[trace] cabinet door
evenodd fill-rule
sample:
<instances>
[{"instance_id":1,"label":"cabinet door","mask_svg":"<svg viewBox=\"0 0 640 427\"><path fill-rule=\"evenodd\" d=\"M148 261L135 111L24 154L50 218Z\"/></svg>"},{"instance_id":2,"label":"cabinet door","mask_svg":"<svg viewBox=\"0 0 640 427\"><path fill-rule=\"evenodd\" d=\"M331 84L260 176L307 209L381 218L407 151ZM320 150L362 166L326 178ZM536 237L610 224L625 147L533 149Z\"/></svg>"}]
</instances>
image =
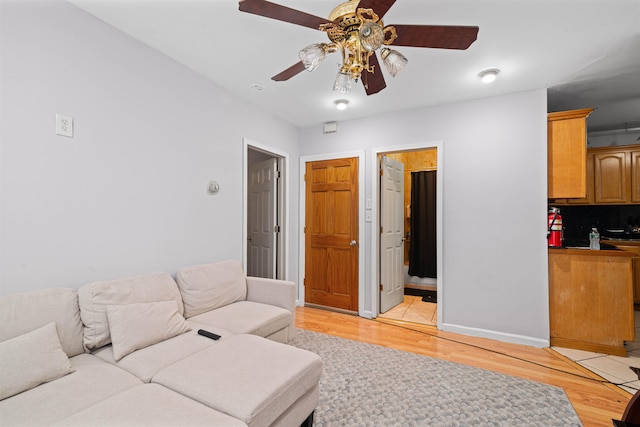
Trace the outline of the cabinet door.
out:
<instances>
[{"instance_id":1,"label":"cabinet door","mask_svg":"<svg viewBox=\"0 0 640 427\"><path fill-rule=\"evenodd\" d=\"M631 246L616 244L615 246L620 249L635 253L639 256L633 259L633 287L634 303L640 304L640 246Z\"/></svg>"},{"instance_id":2,"label":"cabinet door","mask_svg":"<svg viewBox=\"0 0 640 427\"><path fill-rule=\"evenodd\" d=\"M566 202L567 205L590 205L594 203L594 155L590 153L587 157L587 163L586 186L586 198L571 199L567 199Z\"/></svg>"},{"instance_id":3,"label":"cabinet door","mask_svg":"<svg viewBox=\"0 0 640 427\"><path fill-rule=\"evenodd\" d=\"M601 153L594 153L595 191L595 203L626 203L628 199L627 195L629 190L627 183L627 153L623 151L619 152Z\"/></svg>"},{"instance_id":4,"label":"cabinet door","mask_svg":"<svg viewBox=\"0 0 640 427\"><path fill-rule=\"evenodd\" d=\"M635 151L631 151L631 203L640 203L640 150Z\"/></svg>"},{"instance_id":5,"label":"cabinet door","mask_svg":"<svg viewBox=\"0 0 640 427\"><path fill-rule=\"evenodd\" d=\"M586 198L586 118L594 109L582 109L548 114L548 195L548 199L571 198Z\"/></svg>"}]
</instances>

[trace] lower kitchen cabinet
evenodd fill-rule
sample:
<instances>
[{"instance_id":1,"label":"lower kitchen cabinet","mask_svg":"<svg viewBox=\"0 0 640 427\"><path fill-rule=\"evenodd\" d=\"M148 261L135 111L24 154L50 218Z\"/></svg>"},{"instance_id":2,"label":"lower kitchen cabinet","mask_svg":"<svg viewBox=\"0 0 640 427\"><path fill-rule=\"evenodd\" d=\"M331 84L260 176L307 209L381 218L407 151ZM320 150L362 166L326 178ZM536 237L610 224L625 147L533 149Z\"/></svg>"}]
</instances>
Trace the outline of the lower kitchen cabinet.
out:
<instances>
[{"instance_id":1,"label":"lower kitchen cabinet","mask_svg":"<svg viewBox=\"0 0 640 427\"><path fill-rule=\"evenodd\" d=\"M622 241L617 241L609 240L605 242L611 244L619 249L631 252L636 254L638 258L634 258L633 265L633 279L634 301L635 304L640 304L640 242Z\"/></svg>"},{"instance_id":2,"label":"lower kitchen cabinet","mask_svg":"<svg viewBox=\"0 0 640 427\"><path fill-rule=\"evenodd\" d=\"M550 345L622 356L627 356L623 341L632 341L635 337L633 289L633 261L636 253L619 250L605 250L597 251L574 249L549 248L549 257Z\"/></svg>"}]
</instances>

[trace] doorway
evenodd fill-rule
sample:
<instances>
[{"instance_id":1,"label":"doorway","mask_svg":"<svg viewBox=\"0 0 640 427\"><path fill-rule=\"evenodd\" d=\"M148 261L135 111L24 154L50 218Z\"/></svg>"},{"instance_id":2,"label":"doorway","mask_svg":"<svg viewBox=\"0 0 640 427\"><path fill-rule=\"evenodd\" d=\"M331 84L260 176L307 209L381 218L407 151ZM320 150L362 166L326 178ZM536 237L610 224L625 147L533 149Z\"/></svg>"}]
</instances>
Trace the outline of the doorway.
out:
<instances>
[{"instance_id":1,"label":"doorway","mask_svg":"<svg viewBox=\"0 0 640 427\"><path fill-rule=\"evenodd\" d=\"M286 217L286 192L288 187L286 183L286 171L288 155L245 139L244 144L244 183L243 188L245 204L244 215L243 239L244 269L249 276L287 280L286 267L287 252L286 243L287 226Z\"/></svg>"},{"instance_id":2,"label":"doorway","mask_svg":"<svg viewBox=\"0 0 640 427\"><path fill-rule=\"evenodd\" d=\"M380 243L374 243L378 250L374 259L379 269L378 273L381 286L379 298L379 317L437 326L441 318L442 308L442 216L442 147L438 141L432 144L375 151L376 163L381 169L381 175L376 195L379 201ZM403 243L404 255L401 262L395 261L392 269L388 267L389 259L386 254L389 250L387 225L389 221L385 217L385 213L394 210L384 204L384 191L389 192L388 185L383 178L388 171L384 167L388 157L393 162L399 162L404 170L404 201L398 211L402 211ZM433 187L435 206L431 206L431 221L433 228L432 237L429 243L433 247L432 254L428 262L430 266L426 270L417 266L424 267L425 257L414 258L413 269L409 268L410 246L413 246L414 255L418 253L417 240L412 242L411 222L415 219L414 229L427 221L421 213L419 217L412 216L411 207L412 200L411 191L412 174L415 180L426 175L432 175ZM397 298L401 301L397 305L389 304L386 292L393 287L393 282L388 287L384 282L389 278L389 271L393 271L393 276L401 276L403 295ZM410 270L417 271L421 277L410 276ZM401 269L401 274L395 273L396 269Z\"/></svg>"}]
</instances>

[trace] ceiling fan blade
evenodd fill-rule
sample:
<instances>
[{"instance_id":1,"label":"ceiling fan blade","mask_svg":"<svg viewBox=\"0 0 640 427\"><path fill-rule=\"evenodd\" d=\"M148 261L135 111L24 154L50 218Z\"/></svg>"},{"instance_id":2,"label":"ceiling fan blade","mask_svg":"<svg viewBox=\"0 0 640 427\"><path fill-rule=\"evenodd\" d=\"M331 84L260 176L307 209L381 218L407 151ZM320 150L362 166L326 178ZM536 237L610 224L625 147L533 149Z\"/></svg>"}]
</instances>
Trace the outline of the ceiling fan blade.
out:
<instances>
[{"instance_id":1,"label":"ceiling fan blade","mask_svg":"<svg viewBox=\"0 0 640 427\"><path fill-rule=\"evenodd\" d=\"M394 3L397 0L361 0L358 5L358 8L369 8L373 10L378 15L381 20L383 17Z\"/></svg>"},{"instance_id":2,"label":"ceiling fan blade","mask_svg":"<svg viewBox=\"0 0 640 427\"><path fill-rule=\"evenodd\" d=\"M331 23L326 19L322 18L280 5L263 0L239 0L239 10L245 12L267 17L274 19L299 25L319 30L321 24Z\"/></svg>"},{"instance_id":3,"label":"ceiling fan blade","mask_svg":"<svg viewBox=\"0 0 640 427\"><path fill-rule=\"evenodd\" d=\"M272 77L272 80L277 81L285 81L305 70L305 67L301 60L299 62L290 67L278 74Z\"/></svg>"},{"instance_id":4,"label":"ceiling fan blade","mask_svg":"<svg viewBox=\"0 0 640 427\"><path fill-rule=\"evenodd\" d=\"M393 41L392 45L433 48L454 49L466 50L477 38L477 34L479 29L477 26L450 26L428 25L395 25L398 37Z\"/></svg>"},{"instance_id":5,"label":"ceiling fan blade","mask_svg":"<svg viewBox=\"0 0 640 427\"><path fill-rule=\"evenodd\" d=\"M361 79L363 83L367 95L372 95L377 93L386 88L386 83L383 75L381 69L377 56L374 54L369 57L369 65L373 66L374 72L365 72L361 75Z\"/></svg>"}]
</instances>

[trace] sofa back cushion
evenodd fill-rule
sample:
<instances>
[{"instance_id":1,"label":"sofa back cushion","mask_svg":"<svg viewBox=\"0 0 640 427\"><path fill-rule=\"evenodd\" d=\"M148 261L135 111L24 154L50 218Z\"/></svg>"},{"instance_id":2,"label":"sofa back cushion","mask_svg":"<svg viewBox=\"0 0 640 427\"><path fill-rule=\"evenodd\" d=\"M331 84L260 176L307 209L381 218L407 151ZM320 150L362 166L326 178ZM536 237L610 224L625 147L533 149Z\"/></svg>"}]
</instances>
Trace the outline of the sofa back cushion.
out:
<instances>
[{"instance_id":1,"label":"sofa back cushion","mask_svg":"<svg viewBox=\"0 0 640 427\"><path fill-rule=\"evenodd\" d=\"M68 288L49 288L41 290L0 296L0 341L4 341L24 334L33 331L50 323L55 323L63 351L70 357L83 353L83 328L78 305L77 290Z\"/></svg>"},{"instance_id":2,"label":"sofa back cushion","mask_svg":"<svg viewBox=\"0 0 640 427\"><path fill-rule=\"evenodd\" d=\"M176 278L184 304L184 315L186 319L234 302L246 300L247 291L246 276L239 260L227 260L214 263L185 267L178 272Z\"/></svg>"},{"instance_id":3,"label":"sofa back cushion","mask_svg":"<svg viewBox=\"0 0 640 427\"><path fill-rule=\"evenodd\" d=\"M96 282L82 286L78 291L81 318L84 325L84 345L86 349L92 350L111 343L110 333L107 315L107 306L166 301L175 300L180 314L184 314L184 307L176 283L170 275L165 273L159 273L140 276L130 277L115 280Z\"/></svg>"}]
</instances>

